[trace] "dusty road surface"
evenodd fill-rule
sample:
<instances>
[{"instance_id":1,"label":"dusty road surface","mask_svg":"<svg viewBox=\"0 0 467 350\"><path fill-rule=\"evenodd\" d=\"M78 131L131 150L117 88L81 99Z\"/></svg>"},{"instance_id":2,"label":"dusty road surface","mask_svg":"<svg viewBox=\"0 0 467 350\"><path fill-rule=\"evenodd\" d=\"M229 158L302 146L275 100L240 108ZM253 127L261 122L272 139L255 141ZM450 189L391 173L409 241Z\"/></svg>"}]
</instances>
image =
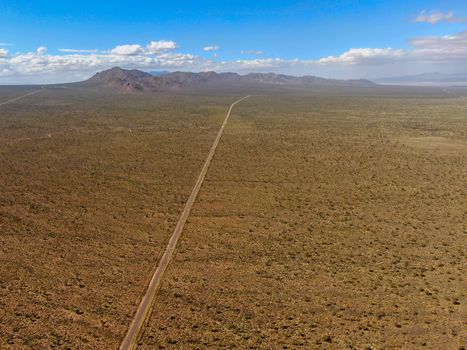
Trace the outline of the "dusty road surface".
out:
<instances>
[{"instance_id":1,"label":"dusty road surface","mask_svg":"<svg viewBox=\"0 0 467 350\"><path fill-rule=\"evenodd\" d=\"M17 101L26 97L37 93L43 89L41 88L42 89L35 90L31 92L24 95L19 96L9 100L2 102L0 102L0 106L4 105Z\"/></svg>"},{"instance_id":2,"label":"dusty road surface","mask_svg":"<svg viewBox=\"0 0 467 350\"><path fill-rule=\"evenodd\" d=\"M219 131L201 171L179 219L162 257L153 275L145 295L142 299L126 335L120 347L121 350L134 349L143 326L154 302L155 294L159 286L164 273L170 261L184 226L189 215L195 200L202 185L208 169L234 106L250 96L246 96L234 102L231 106L227 114Z\"/></svg>"}]
</instances>

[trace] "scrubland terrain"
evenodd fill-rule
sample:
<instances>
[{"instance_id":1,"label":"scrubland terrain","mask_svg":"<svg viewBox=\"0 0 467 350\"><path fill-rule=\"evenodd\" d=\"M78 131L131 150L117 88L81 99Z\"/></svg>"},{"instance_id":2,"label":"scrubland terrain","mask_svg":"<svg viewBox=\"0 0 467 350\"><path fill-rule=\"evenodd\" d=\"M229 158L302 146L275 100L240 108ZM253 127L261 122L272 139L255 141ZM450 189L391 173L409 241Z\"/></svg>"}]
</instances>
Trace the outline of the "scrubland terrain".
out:
<instances>
[{"instance_id":1,"label":"scrubland terrain","mask_svg":"<svg viewBox=\"0 0 467 350\"><path fill-rule=\"evenodd\" d=\"M467 291L466 271L467 199L467 100L388 97L347 97L343 96L269 97L256 96L237 106L217 153L174 260L163 283L155 308L142 340L142 349L164 348L293 349L460 349L466 346Z\"/></svg>"},{"instance_id":2,"label":"scrubland terrain","mask_svg":"<svg viewBox=\"0 0 467 350\"><path fill-rule=\"evenodd\" d=\"M2 103L14 98L16 98L19 96L27 94L35 90L41 89L39 88L41 87L27 86L0 86L0 103Z\"/></svg>"},{"instance_id":3,"label":"scrubland terrain","mask_svg":"<svg viewBox=\"0 0 467 350\"><path fill-rule=\"evenodd\" d=\"M47 90L14 103L3 106L0 115L0 348L25 349L65 348L112 349L117 347L126 330L139 298L157 261L208 152L230 98L203 99L122 95L91 95L70 90Z\"/></svg>"},{"instance_id":4,"label":"scrubland terrain","mask_svg":"<svg viewBox=\"0 0 467 350\"><path fill-rule=\"evenodd\" d=\"M174 257L158 293L154 309L140 342L140 349L459 349L467 347L467 269L467 97L438 93L359 92L351 95L343 91L273 93L253 96L235 107ZM230 103L239 97L224 95L184 95L92 94L68 88L44 91L0 109L0 349L116 349L124 335L149 278L187 198Z\"/></svg>"}]
</instances>

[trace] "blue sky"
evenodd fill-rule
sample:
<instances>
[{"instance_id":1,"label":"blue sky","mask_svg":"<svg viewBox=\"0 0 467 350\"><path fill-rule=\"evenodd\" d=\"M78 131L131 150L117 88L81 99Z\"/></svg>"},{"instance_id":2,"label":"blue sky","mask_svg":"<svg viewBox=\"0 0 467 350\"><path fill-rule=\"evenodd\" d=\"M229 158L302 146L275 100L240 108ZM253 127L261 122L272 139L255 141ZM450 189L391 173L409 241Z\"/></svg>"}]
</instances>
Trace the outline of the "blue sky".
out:
<instances>
[{"instance_id":1,"label":"blue sky","mask_svg":"<svg viewBox=\"0 0 467 350\"><path fill-rule=\"evenodd\" d=\"M95 1L13 1L3 0L0 6L0 83L51 81L68 81L88 76L94 72L115 64L148 70L193 70L272 71L296 74L313 74L334 77L374 77L394 74L421 73L421 69L451 72L467 71L462 50L467 28L467 8L465 0L358 1L354 0L330 1L180 1ZM174 43L157 51L146 49L151 42ZM452 56L436 57L430 61L430 55L451 50ZM123 45L140 45L121 50L112 50ZM216 50L204 51L207 46L220 47ZM422 38L439 42L422 42ZM64 52L63 48L76 50Z\"/></svg>"}]
</instances>

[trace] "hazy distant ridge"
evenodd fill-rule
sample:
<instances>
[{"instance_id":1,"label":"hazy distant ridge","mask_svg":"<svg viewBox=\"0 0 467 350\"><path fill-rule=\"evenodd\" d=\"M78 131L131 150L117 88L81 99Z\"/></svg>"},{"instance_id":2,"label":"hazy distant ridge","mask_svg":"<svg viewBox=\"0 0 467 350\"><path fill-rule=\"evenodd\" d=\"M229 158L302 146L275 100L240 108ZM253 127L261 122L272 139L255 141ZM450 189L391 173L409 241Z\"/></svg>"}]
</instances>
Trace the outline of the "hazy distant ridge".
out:
<instances>
[{"instance_id":1,"label":"hazy distant ridge","mask_svg":"<svg viewBox=\"0 0 467 350\"><path fill-rule=\"evenodd\" d=\"M433 72L431 73L426 73L415 75L411 75L394 77L390 77L375 79L374 81L378 83L385 84L414 85L425 85L438 86L461 85L467 85L467 73L459 74L444 74L437 72Z\"/></svg>"},{"instance_id":2,"label":"hazy distant ridge","mask_svg":"<svg viewBox=\"0 0 467 350\"><path fill-rule=\"evenodd\" d=\"M342 80L328 79L312 76L306 76L298 77L272 73L253 73L245 75L240 75L236 73L227 73L205 72L196 73L186 72L176 72L158 76L137 70L128 70L116 67L110 69L96 74L86 81L80 83L81 86L96 87L105 87L129 92L134 91L145 91L154 92L159 91L180 90L213 85L224 86L243 84L247 86L250 85L269 85L297 87L328 86L333 86L350 87L357 86L362 87L376 85L372 82L367 80Z\"/></svg>"}]
</instances>

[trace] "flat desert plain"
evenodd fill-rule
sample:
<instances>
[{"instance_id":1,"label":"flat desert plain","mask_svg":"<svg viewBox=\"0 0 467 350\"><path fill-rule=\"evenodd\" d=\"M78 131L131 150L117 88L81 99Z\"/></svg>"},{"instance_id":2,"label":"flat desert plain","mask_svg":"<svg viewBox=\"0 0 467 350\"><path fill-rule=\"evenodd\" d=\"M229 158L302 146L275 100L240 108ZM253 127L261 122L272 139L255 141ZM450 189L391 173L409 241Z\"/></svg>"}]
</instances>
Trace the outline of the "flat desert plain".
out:
<instances>
[{"instance_id":1,"label":"flat desert plain","mask_svg":"<svg viewBox=\"0 0 467 350\"><path fill-rule=\"evenodd\" d=\"M365 90L261 92L235 106L172 261L164 277L151 314L139 342L139 349L463 349L467 348L467 99L462 91L448 94L440 90ZM101 93L59 88L45 90L0 108L0 349L117 349L123 337L229 107L241 94L156 95ZM7 100L12 93L0 89L0 100Z\"/></svg>"}]
</instances>

